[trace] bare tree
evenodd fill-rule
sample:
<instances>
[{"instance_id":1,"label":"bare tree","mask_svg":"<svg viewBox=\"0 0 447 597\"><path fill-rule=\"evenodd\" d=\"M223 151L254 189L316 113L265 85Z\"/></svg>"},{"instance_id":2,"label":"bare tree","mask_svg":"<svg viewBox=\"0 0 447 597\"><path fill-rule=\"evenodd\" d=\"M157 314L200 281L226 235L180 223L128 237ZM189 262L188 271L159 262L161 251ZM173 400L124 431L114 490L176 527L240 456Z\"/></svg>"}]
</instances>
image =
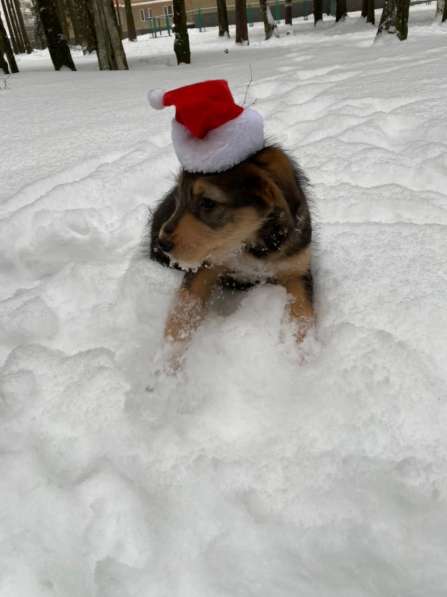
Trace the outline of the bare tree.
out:
<instances>
[{"instance_id":1,"label":"bare tree","mask_svg":"<svg viewBox=\"0 0 447 597\"><path fill-rule=\"evenodd\" d=\"M9 32L10 32L12 42L15 54L25 53L25 46L21 34L17 16L15 11L15 7L12 0L2 0L2 4Z\"/></svg>"},{"instance_id":2,"label":"bare tree","mask_svg":"<svg viewBox=\"0 0 447 597\"><path fill-rule=\"evenodd\" d=\"M4 72L5 74L9 74L9 72L15 73L19 72L12 48L5 28L0 14L0 67ZM5 61L4 55L6 55L6 59Z\"/></svg>"},{"instance_id":3,"label":"bare tree","mask_svg":"<svg viewBox=\"0 0 447 597\"><path fill-rule=\"evenodd\" d=\"M346 0L336 0L336 22L340 21L345 19L347 15L347 5Z\"/></svg>"},{"instance_id":4,"label":"bare tree","mask_svg":"<svg viewBox=\"0 0 447 597\"><path fill-rule=\"evenodd\" d=\"M264 24L265 38L267 40L271 38L273 34L275 26L271 21L269 17L269 12L267 4L267 0L260 0L260 6Z\"/></svg>"},{"instance_id":5,"label":"bare tree","mask_svg":"<svg viewBox=\"0 0 447 597\"><path fill-rule=\"evenodd\" d=\"M25 26L19 0L14 0L14 6L17 17L18 25L25 50L28 54L32 53L32 49L28 35Z\"/></svg>"},{"instance_id":6,"label":"bare tree","mask_svg":"<svg viewBox=\"0 0 447 597\"><path fill-rule=\"evenodd\" d=\"M126 57L122 43L115 12L112 0L92 0L93 16L96 38L98 62L100 70L127 70L128 66Z\"/></svg>"},{"instance_id":7,"label":"bare tree","mask_svg":"<svg viewBox=\"0 0 447 597\"><path fill-rule=\"evenodd\" d=\"M125 0L125 6L127 26L128 38L131 41L136 41L137 37L135 23L131 4L131 0Z\"/></svg>"},{"instance_id":8,"label":"bare tree","mask_svg":"<svg viewBox=\"0 0 447 597\"><path fill-rule=\"evenodd\" d=\"M122 28L121 15L119 5L119 0L111 0L113 1L117 19L119 29L120 29L122 35Z\"/></svg>"},{"instance_id":9,"label":"bare tree","mask_svg":"<svg viewBox=\"0 0 447 597\"><path fill-rule=\"evenodd\" d=\"M225 37L230 38L229 32L229 28L228 15L227 9L226 0L216 0L217 7L218 25L219 37Z\"/></svg>"},{"instance_id":10,"label":"bare tree","mask_svg":"<svg viewBox=\"0 0 447 597\"><path fill-rule=\"evenodd\" d=\"M408 38L408 21L410 0L385 0L385 2L382 14L377 33L376 39L381 36L384 32L390 34L395 35L402 41Z\"/></svg>"},{"instance_id":11,"label":"bare tree","mask_svg":"<svg viewBox=\"0 0 447 597\"><path fill-rule=\"evenodd\" d=\"M362 17L366 18L366 22L374 25L375 23L375 0L362 0L362 11L361 13Z\"/></svg>"},{"instance_id":12,"label":"bare tree","mask_svg":"<svg viewBox=\"0 0 447 597\"><path fill-rule=\"evenodd\" d=\"M9 67L4 57L3 42L3 41L0 35L0 70L3 70L4 74L7 75L9 74Z\"/></svg>"},{"instance_id":13,"label":"bare tree","mask_svg":"<svg viewBox=\"0 0 447 597\"><path fill-rule=\"evenodd\" d=\"M82 32L79 17L79 13L77 8L75 5L76 0L65 0L65 7L67 14L68 19L73 34L73 38L75 43L82 46Z\"/></svg>"},{"instance_id":14,"label":"bare tree","mask_svg":"<svg viewBox=\"0 0 447 597\"><path fill-rule=\"evenodd\" d=\"M17 41L16 36L10 17L8 7L5 0L1 0L1 3L6 22L6 24L8 29L11 42L14 53L16 54L20 53Z\"/></svg>"},{"instance_id":15,"label":"bare tree","mask_svg":"<svg viewBox=\"0 0 447 597\"><path fill-rule=\"evenodd\" d=\"M322 0L314 0L313 2L314 16L314 25L317 25L318 21L323 21L323 4Z\"/></svg>"},{"instance_id":16,"label":"bare tree","mask_svg":"<svg viewBox=\"0 0 447 597\"><path fill-rule=\"evenodd\" d=\"M292 0L285 0L285 24L288 25L292 25L292 10L293 6L292 5Z\"/></svg>"},{"instance_id":17,"label":"bare tree","mask_svg":"<svg viewBox=\"0 0 447 597\"><path fill-rule=\"evenodd\" d=\"M373 26L375 23L375 0L367 0L367 15L366 19L367 23L371 23Z\"/></svg>"},{"instance_id":18,"label":"bare tree","mask_svg":"<svg viewBox=\"0 0 447 597\"><path fill-rule=\"evenodd\" d=\"M248 32L247 19L246 4L246 0L235 0L235 11L236 33L236 43L244 45L249 45Z\"/></svg>"},{"instance_id":19,"label":"bare tree","mask_svg":"<svg viewBox=\"0 0 447 597\"><path fill-rule=\"evenodd\" d=\"M37 3L37 0L32 0L32 8L34 19L34 28L33 32L34 36L34 47L40 49L44 49L47 47L46 38L44 32L39 10Z\"/></svg>"},{"instance_id":20,"label":"bare tree","mask_svg":"<svg viewBox=\"0 0 447 597\"><path fill-rule=\"evenodd\" d=\"M74 71L76 70L68 45L63 33L59 19L56 6L54 0L37 0L37 6L38 6L43 27L47 41L48 47L53 64L56 71L60 70L64 66Z\"/></svg>"},{"instance_id":21,"label":"bare tree","mask_svg":"<svg viewBox=\"0 0 447 597\"><path fill-rule=\"evenodd\" d=\"M55 3L59 19L65 39L69 42L72 41L71 30L72 29L70 19L65 1L63 0L55 0Z\"/></svg>"},{"instance_id":22,"label":"bare tree","mask_svg":"<svg viewBox=\"0 0 447 597\"><path fill-rule=\"evenodd\" d=\"M81 46L84 52L90 53L96 50L97 46L95 30L92 1L88 0L69 0L71 3L71 11L73 24L76 29L76 35L77 41Z\"/></svg>"},{"instance_id":23,"label":"bare tree","mask_svg":"<svg viewBox=\"0 0 447 597\"><path fill-rule=\"evenodd\" d=\"M191 61L191 57L188 32L187 29L187 21L185 4L185 0L173 0L173 13L175 39L174 42L174 52L175 52L178 64L183 63L189 64Z\"/></svg>"}]
</instances>

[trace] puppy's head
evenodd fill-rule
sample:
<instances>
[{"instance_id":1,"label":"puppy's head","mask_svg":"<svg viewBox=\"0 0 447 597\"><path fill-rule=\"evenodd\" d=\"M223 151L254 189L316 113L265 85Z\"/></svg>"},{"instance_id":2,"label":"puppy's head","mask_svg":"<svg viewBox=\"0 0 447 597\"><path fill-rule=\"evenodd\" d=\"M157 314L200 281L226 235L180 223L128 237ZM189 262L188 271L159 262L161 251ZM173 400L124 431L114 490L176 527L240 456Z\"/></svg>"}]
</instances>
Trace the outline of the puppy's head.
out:
<instances>
[{"instance_id":1,"label":"puppy's head","mask_svg":"<svg viewBox=\"0 0 447 597\"><path fill-rule=\"evenodd\" d=\"M288 205L281 191L266 171L254 164L244 163L223 173L206 175L183 172L178 181L175 212L161 227L159 238L160 248L175 261L186 266L196 266L206 261L213 263L222 263L229 256L238 252L247 244L254 241L256 235L272 212L280 210L283 215L286 227L293 223Z\"/></svg>"}]
</instances>

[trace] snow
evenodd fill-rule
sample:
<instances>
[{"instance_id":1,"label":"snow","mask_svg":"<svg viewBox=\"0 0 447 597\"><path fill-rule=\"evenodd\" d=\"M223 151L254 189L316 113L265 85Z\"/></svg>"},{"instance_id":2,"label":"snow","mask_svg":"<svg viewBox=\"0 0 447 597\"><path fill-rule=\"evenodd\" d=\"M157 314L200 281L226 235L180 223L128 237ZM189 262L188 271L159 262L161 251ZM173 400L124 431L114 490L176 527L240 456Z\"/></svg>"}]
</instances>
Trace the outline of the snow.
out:
<instances>
[{"instance_id":1,"label":"snow","mask_svg":"<svg viewBox=\"0 0 447 597\"><path fill-rule=\"evenodd\" d=\"M434 8L413 9L408 42L373 44L375 30L352 16L337 28L329 21L315 31L310 20L295 23L295 34L262 42L262 26L250 27L251 46L237 49L231 40L217 40L216 31L191 32L192 66L175 67L170 38L143 38L127 47L131 71L123 73L96 72L95 58L74 53L79 72L52 72L46 52L19 59L21 71L0 94L0 562L0 597L174 597L296 597L444 596L447 592L445 557L447 545L447 310L447 192L445 28L433 22ZM267 133L291 150L311 179L316 238L314 261L318 318L317 330L298 349L284 321L285 291L269 286L216 298L210 314L192 341L183 371L171 378L161 374L163 324L180 275L141 258L141 245L149 209L171 185L177 166L170 139L170 114L151 111L145 97L149 88L170 88L212 77L227 78L238 97L243 98L251 66L255 78L248 95L265 118Z\"/></svg>"}]
</instances>

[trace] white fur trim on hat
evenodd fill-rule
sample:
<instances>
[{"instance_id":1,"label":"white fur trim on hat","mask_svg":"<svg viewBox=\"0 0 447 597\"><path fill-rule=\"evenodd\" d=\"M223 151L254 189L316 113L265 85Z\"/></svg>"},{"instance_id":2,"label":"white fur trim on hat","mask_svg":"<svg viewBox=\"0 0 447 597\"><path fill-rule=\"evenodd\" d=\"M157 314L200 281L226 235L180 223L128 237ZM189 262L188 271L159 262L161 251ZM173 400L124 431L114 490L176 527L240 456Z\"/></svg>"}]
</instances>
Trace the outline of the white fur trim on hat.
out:
<instances>
[{"instance_id":1,"label":"white fur trim on hat","mask_svg":"<svg viewBox=\"0 0 447 597\"><path fill-rule=\"evenodd\" d=\"M186 127L175 120L172 121L172 139L177 156L184 169L191 172L220 172L228 169L241 162L264 147L264 141L263 118L259 113L250 108L246 108L239 116L212 130L202 139L194 138Z\"/></svg>"},{"instance_id":2,"label":"white fur trim on hat","mask_svg":"<svg viewBox=\"0 0 447 597\"><path fill-rule=\"evenodd\" d=\"M165 107L163 102L163 98L165 93L165 91L161 89L153 89L148 92L148 100L152 108L159 110L163 109Z\"/></svg>"}]
</instances>

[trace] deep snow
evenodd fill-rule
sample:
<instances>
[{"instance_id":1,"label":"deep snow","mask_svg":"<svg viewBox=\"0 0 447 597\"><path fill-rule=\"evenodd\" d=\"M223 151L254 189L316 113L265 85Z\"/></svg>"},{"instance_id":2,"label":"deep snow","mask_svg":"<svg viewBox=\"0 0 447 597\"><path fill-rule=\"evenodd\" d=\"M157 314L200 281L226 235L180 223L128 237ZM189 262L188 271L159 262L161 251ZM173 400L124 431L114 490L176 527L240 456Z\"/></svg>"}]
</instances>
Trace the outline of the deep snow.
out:
<instances>
[{"instance_id":1,"label":"deep snow","mask_svg":"<svg viewBox=\"0 0 447 597\"><path fill-rule=\"evenodd\" d=\"M444 597L447 593L447 314L447 259L446 30L433 21L433 9L414 10L408 42L373 44L374 30L352 17L340 27L329 23L314 32L311 22L298 22L294 35L263 43L261 28L250 29L252 43L248 49L215 39L216 31L191 32L194 64L175 68L169 39L142 38L128 49L132 70L125 73L97 73L94 59L75 55L79 73L52 73L46 52L20 59L21 75L9 78L8 91L0 91L0 376L0 597L293 597ZM249 94L266 120L267 132L294 153L313 183L317 243L314 258L318 319L317 333L298 349L281 321L287 297L280 288L266 286L233 296L218 297L189 349L184 370L176 379L158 374L163 323L180 275L141 259L140 245L149 209L169 187L177 167L169 136L170 114L151 111L144 96L150 87L172 87L216 76L228 79L239 98L243 96L251 64L255 78Z\"/></svg>"}]
</instances>

